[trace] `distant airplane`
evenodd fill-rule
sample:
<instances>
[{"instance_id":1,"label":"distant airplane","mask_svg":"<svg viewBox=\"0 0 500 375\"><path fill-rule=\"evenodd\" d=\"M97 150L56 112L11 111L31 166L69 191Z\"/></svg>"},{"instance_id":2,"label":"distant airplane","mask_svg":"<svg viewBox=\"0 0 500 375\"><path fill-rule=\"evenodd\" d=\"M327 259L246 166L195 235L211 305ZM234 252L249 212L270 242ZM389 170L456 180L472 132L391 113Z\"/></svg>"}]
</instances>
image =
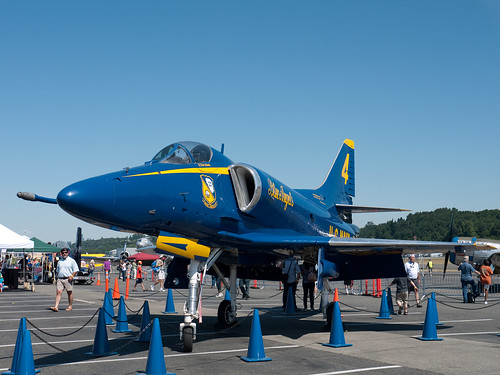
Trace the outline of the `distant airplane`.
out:
<instances>
[{"instance_id":1,"label":"distant airplane","mask_svg":"<svg viewBox=\"0 0 500 375\"><path fill-rule=\"evenodd\" d=\"M478 241L477 238L471 238L471 240L460 240L458 237L454 237L453 242L470 245L475 245L475 248L461 249L461 252L451 252L449 258L452 263L459 266L463 261L464 256L469 256L469 262L478 268L483 264L484 260L488 259L491 261L494 272L496 274L500 273L500 243L496 243L488 240Z\"/></svg>"},{"instance_id":2,"label":"distant airplane","mask_svg":"<svg viewBox=\"0 0 500 375\"><path fill-rule=\"evenodd\" d=\"M200 276L208 270L222 277L229 274L229 284L223 279L230 292L231 301L222 301L218 310L219 323L232 324L236 319L236 278L281 280L282 269L277 266L288 253L318 262L320 279L318 284L327 283L329 278L353 280L405 276L402 255L404 251L433 252L461 251L468 246L449 242L433 242L368 239L358 238L359 229L352 223L352 213L403 211L400 209L353 205L352 199L355 195L354 141L345 139L333 164L323 183L316 189L293 189L261 170L248 164L234 163L221 152L198 142L184 142L174 143L164 148L143 165L87 179L73 184L60 191L56 199L43 197L30 193L18 193L19 198L57 204L68 213L87 222L111 229L158 236L155 251L176 256L168 268L166 287L190 287L183 322L179 325L184 351L191 352L196 334L196 320L199 316ZM314 146L306 150L304 144L299 152L314 152ZM256 147L256 152L264 152Z\"/></svg>"}]
</instances>

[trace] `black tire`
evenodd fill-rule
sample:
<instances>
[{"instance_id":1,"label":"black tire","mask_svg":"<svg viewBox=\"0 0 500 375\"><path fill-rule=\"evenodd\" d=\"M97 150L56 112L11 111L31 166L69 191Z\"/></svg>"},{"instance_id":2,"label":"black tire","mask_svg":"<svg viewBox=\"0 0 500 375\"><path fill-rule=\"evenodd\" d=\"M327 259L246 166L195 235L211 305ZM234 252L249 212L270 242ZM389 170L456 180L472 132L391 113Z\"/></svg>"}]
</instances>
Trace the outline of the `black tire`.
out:
<instances>
[{"instance_id":1,"label":"black tire","mask_svg":"<svg viewBox=\"0 0 500 375\"><path fill-rule=\"evenodd\" d=\"M217 314L218 320L219 325L223 327L228 327L234 322L230 320L231 308L231 301L227 300L223 300L219 305Z\"/></svg>"},{"instance_id":2,"label":"black tire","mask_svg":"<svg viewBox=\"0 0 500 375\"><path fill-rule=\"evenodd\" d=\"M193 336L194 330L193 332L193 327L188 326L183 328L183 351L187 353L188 353L192 352L193 348Z\"/></svg>"}]
</instances>

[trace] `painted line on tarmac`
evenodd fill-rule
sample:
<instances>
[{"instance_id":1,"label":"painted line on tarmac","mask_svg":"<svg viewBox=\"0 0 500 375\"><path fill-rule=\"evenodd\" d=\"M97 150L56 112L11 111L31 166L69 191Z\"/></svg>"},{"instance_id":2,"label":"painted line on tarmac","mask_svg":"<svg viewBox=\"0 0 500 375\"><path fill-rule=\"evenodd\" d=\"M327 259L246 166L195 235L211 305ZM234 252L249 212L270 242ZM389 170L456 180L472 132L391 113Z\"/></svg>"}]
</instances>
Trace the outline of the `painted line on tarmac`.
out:
<instances>
[{"instance_id":1,"label":"painted line on tarmac","mask_svg":"<svg viewBox=\"0 0 500 375\"><path fill-rule=\"evenodd\" d=\"M50 367L63 366L68 366L90 364L107 363L128 361L147 360L148 356L140 356L142 357L106 359L87 361L74 362L55 364L51 364L36 366L38 368ZM195 356L206 355L223 354L241 352L248 352L248 347L243 349L235 349L218 351L214 351L194 353L184 353L172 354L164 355L164 358L180 357L185 356ZM268 350L283 349L296 348L300 345L285 345L281 346L267 347L264 349ZM4 371L9 369L0 369L0 371Z\"/></svg>"},{"instance_id":2,"label":"painted line on tarmac","mask_svg":"<svg viewBox=\"0 0 500 375\"><path fill-rule=\"evenodd\" d=\"M463 332L455 333L439 334L439 337L446 336L453 336L472 335L484 335L499 334L500 332L500 331L493 331L489 332L488 331L484 332ZM422 336L413 336L411 337L416 338L420 337Z\"/></svg>"},{"instance_id":3,"label":"painted line on tarmac","mask_svg":"<svg viewBox=\"0 0 500 375\"><path fill-rule=\"evenodd\" d=\"M70 315L66 316L61 314L55 315L53 314L57 314L51 312L51 316L49 318L48 316L44 317L30 317L29 320L52 320L56 318L59 320L60 319L65 319L84 318L89 319L91 315L80 316L76 315L72 316ZM21 319L19 318L2 318L2 322L9 321L18 321ZM71 312L63 312L68 314Z\"/></svg>"},{"instance_id":4,"label":"painted line on tarmac","mask_svg":"<svg viewBox=\"0 0 500 375\"><path fill-rule=\"evenodd\" d=\"M457 320L453 320L441 321L440 319L440 323L455 323L474 322L491 321L495 319L489 318L485 318L483 319L477 319ZM392 325L397 325L418 324L424 324L424 322L420 321L384 321L383 324ZM380 324L382 322L378 321L376 322L363 322L359 323L343 322L345 323L352 326L359 325Z\"/></svg>"},{"instance_id":5,"label":"painted line on tarmac","mask_svg":"<svg viewBox=\"0 0 500 375\"><path fill-rule=\"evenodd\" d=\"M469 322L475 322L486 321L490 321L494 319L490 318L485 318L483 319L478 319L460 320L454 320L440 321L440 323L452 323Z\"/></svg>"},{"instance_id":6,"label":"painted line on tarmac","mask_svg":"<svg viewBox=\"0 0 500 375\"><path fill-rule=\"evenodd\" d=\"M65 327L55 327L39 328L38 330L40 331L58 330L71 329L76 329L80 328L80 330L83 327L79 326L69 326ZM15 329L8 329L0 330L0 333L5 332L18 332L19 329L17 328ZM84 327L83 328L95 328L98 326L94 325L88 325ZM31 328L28 330L33 331L38 331L34 328Z\"/></svg>"},{"instance_id":7,"label":"painted line on tarmac","mask_svg":"<svg viewBox=\"0 0 500 375\"><path fill-rule=\"evenodd\" d=\"M348 370L337 371L324 373L310 374L313 375L330 375L345 374L363 372L371 371L375 371L387 369L401 368L403 366L395 365L391 365L387 366L373 367L367 368L363 368Z\"/></svg>"},{"instance_id":8,"label":"painted line on tarmac","mask_svg":"<svg viewBox=\"0 0 500 375\"><path fill-rule=\"evenodd\" d=\"M43 296L34 296L30 297L20 297L16 298L16 297L3 300L0 300L0 303L10 304L12 302L20 302L25 301L27 302L35 300L46 300L47 298Z\"/></svg>"},{"instance_id":9,"label":"painted line on tarmac","mask_svg":"<svg viewBox=\"0 0 500 375\"><path fill-rule=\"evenodd\" d=\"M48 309L47 304L43 304L44 308L43 309L29 310L25 310L24 313L41 313L48 312L53 315L51 319L56 317L52 311ZM78 311L86 311L84 310L96 311L98 307L83 307L81 308L77 308ZM12 311L0 311L0 314L4 314L2 315L9 314L13 315L12 314L19 311L14 311L10 310ZM2 319L2 321L15 320L19 320L19 318ZM63 309L59 311L61 312L68 313ZM59 319L61 315L57 315L57 319ZM91 316L81 316L89 318ZM31 319L39 319L37 318L28 318Z\"/></svg>"},{"instance_id":10,"label":"painted line on tarmac","mask_svg":"<svg viewBox=\"0 0 500 375\"><path fill-rule=\"evenodd\" d=\"M75 297L74 302L81 302L94 305L96 303L93 301L88 301L80 299L76 299Z\"/></svg>"},{"instance_id":11,"label":"painted line on tarmac","mask_svg":"<svg viewBox=\"0 0 500 375\"><path fill-rule=\"evenodd\" d=\"M94 342L95 338L93 339L67 340L63 341L32 342L33 346L37 345L41 345L52 344L52 345L61 344L82 343L89 342ZM134 336L118 337L108 337L108 341L121 340L129 340L135 337ZM218 334L218 332L204 332L202 333L197 333L198 336L208 335L212 336ZM164 334L160 336L163 338L179 337L178 333L171 334ZM0 348L13 347L16 345L14 344L4 344L0 346Z\"/></svg>"}]
</instances>

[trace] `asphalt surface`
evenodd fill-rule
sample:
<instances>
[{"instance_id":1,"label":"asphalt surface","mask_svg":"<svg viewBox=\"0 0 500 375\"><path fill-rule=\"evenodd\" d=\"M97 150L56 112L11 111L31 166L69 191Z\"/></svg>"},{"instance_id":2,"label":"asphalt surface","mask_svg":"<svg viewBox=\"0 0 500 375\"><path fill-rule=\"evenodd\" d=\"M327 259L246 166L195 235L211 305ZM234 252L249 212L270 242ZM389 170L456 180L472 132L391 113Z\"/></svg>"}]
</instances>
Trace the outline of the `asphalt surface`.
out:
<instances>
[{"instance_id":1,"label":"asphalt surface","mask_svg":"<svg viewBox=\"0 0 500 375\"><path fill-rule=\"evenodd\" d=\"M217 328L217 308L222 298L215 298L216 290L205 285L203 292L202 319L192 353L184 353L179 338L179 324L182 320L182 308L187 290L173 290L174 306L178 314L162 314L166 307L166 292L131 292L126 300L128 324L133 333L113 333L114 325L107 326L109 351L117 351L115 355L100 357L84 354L93 351L97 322L97 309L103 305L104 286L75 286L74 311L66 312L67 300L64 293L59 313L48 310L54 303L55 288L52 284L36 285L34 292L21 289L0 294L0 372L8 370L11 366L20 319L26 317L31 336L35 367L45 374L135 374L146 370L150 343L133 342L141 327L142 313L136 314L146 299L149 303L151 318L159 318L162 335L164 358L168 372L179 374L348 374L364 373L375 374L463 374L467 373L500 374L498 355L500 347L499 310L500 297L492 294L489 305L482 304L482 297L474 304L463 304L459 298L438 293L436 297L440 324L436 335L444 341L420 341L415 337L422 336L427 300L420 309L412 305L408 315L391 315L391 319L376 319L380 311L380 298L339 294L345 341L350 347L334 348L321 345L330 341L330 331L325 329L323 315L317 311L301 311L286 316L281 309L281 294L276 283L267 283L263 289L251 289L249 300L238 299L239 308L238 325L228 329ZM239 358L248 355L253 310L258 308L265 354L272 361L248 363ZM124 283L119 282L120 292L124 292ZM320 307L318 298L315 307ZM300 297L297 304L302 307Z\"/></svg>"}]
</instances>

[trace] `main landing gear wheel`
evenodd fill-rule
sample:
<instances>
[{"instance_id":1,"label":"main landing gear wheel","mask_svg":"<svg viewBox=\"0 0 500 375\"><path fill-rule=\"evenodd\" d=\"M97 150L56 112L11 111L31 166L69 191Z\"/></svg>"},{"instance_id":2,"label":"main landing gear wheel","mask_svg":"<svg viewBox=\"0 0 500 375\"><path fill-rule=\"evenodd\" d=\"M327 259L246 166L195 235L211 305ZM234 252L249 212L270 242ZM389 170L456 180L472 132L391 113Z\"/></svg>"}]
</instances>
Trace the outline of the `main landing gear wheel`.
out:
<instances>
[{"instance_id":1,"label":"main landing gear wheel","mask_svg":"<svg viewBox=\"0 0 500 375\"><path fill-rule=\"evenodd\" d=\"M234 319L232 319L231 306L231 301L227 300L223 300L219 305L217 314L218 320L219 325L225 328L230 326L230 325L234 323Z\"/></svg>"},{"instance_id":2,"label":"main landing gear wheel","mask_svg":"<svg viewBox=\"0 0 500 375\"><path fill-rule=\"evenodd\" d=\"M183 331L183 351L188 353L192 352L193 346L193 336L194 330L193 332L193 327L187 326L188 327L184 327L182 333Z\"/></svg>"}]
</instances>

